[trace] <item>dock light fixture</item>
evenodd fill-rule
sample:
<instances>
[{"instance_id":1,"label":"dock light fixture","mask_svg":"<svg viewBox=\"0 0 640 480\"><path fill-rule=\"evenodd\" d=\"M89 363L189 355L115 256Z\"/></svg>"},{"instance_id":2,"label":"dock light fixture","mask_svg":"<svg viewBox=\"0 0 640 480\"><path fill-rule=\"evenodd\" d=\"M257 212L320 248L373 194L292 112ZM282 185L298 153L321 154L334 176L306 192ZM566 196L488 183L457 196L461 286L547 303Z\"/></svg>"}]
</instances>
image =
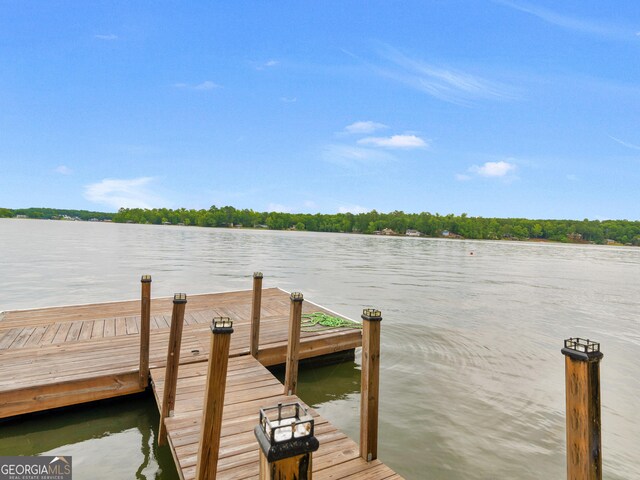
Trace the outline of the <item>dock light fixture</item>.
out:
<instances>
[{"instance_id":1,"label":"dock light fixture","mask_svg":"<svg viewBox=\"0 0 640 480\"><path fill-rule=\"evenodd\" d=\"M600 343L586 339L575 337L575 338L564 339L564 348L560 351L564 354L578 360L594 360L603 357L603 355L600 351Z\"/></svg>"},{"instance_id":2,"label":"dock light fixture","mask_svg":"<svg viewBox=\"0 0 640 480\"><path fill-rule=\"evenodd\" d=\"M228 317L213 317L211 327L212 333L233 333L233 321Z\"/></svg>"},{"instance_id":3,"label":"dock light fixture","mask_svg":"<svg viewBox=\"0 0 640 480\"><path fill-rule=\"evenodd\" d=\"M174 296L173 303L176 304L186 304L187 302L187 297L186 293L175 293Z\"/></svg>"},{"instance_id":4,"label":"dock light fixture","mask_svg":"<svg viewBox=\"0 0 640 480\"><path fill-rule=\"evenodd\" d=\"M361 316L363 320L376 321L380 321L382 320L381 311L378 310L373 308L364 308L363 311L362 316Z\"/></svg>"},{"instance_id":5,"label":"dock light fixture","mask_svg":"<svg viewBox=\"0 0 640 480\"><path fill-rule=\"evenodd\" d=\"M303 294L300 292L292 292L290 296L291 301L298 302L302 302L303 300Z\"/></svg>"},{"instance_id":6,"label":"dock light fixture","mask_svg":"<svg viewBox=\"0 0 640 480\"><path fill-rule=\"evenodd\" d=\"M300 479L305 478L311 480L311 454L319 448L319 443L314 434L314 420L303 405L298 402L293 402L260 409L259 424L255 427L254 432L260 446L260 480L291 479Z\"/></svg>"},{"instance_id":7,"label":"dock light fixture","mask_svg":"<svg viewBox=\"0 0 640 480\"><path fill-rule=\"evenodd\" d=\"M142 283L150 283L152 280L151 275L142 275L141 280Z\"/></svg>"}]
</instances>

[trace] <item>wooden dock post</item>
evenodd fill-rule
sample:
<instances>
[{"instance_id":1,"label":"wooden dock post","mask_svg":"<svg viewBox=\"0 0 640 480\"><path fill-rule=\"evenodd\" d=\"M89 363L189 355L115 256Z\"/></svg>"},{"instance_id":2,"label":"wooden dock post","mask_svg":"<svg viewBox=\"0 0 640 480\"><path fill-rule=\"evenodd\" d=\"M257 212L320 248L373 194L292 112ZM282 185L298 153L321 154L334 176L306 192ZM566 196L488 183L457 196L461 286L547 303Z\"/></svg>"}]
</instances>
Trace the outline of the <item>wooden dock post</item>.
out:
<instances>
[{"instance_id":1,"label":"wooden dock post","mask_svg":"<svg viewBox=\"0 0 640 480\"><path fill-rule=\"evenodd\" d=\"M368 462L377 459L378 429L379 380L380 346L380 340L381 312L374 309L364 309L361 317L363 321L363 333L361 379L360 449L360 456Z\"/></svg>"},{"instance_id":2,"label":"wooden dock post","mask_svg":"<svg viewBox=\"0 0 640 480\"><path fill-rule=\"evenodd\" d=\"M251 326L250 349L251 354L254 358L258 358L259 342L260 318L261 314L261 304L262 288L263 274L260 272L254 272L253 277L253 297L251 315Z\"/></svg>"},{"instance_id":3,"label":"wooden dock post","mask_svg":"<svg viewBox=\"0 0 640 480\"><path fill-rule=\"evenodd\" d=\"M299 402L284 404L279 404L273 407L260 409L260 415L259 424L253 429L260 448L259 480L312 480L312 453L319 448L319 443L314 434L314 419Z\"/></svg>"},{"instance_id":4,"label":"wooden dock post","mask_svg":"<svg viewBox=\"0 0 640 480\"><path fill-rule=\"evenodd\" d=\"M172 416L175 404L178 370L181 343L185 309L187 301L187 296L183 293L178 293L174 295L170 334L168 347L164 385L164 391L158 435L158 445L164 445L166 442L166 427L164 423L165 418Z\"/></svg>"},{"instance_id":5,"label":"wooden dock post","mask_svg":"<svg viewBox=\"0 0 640 480\"><path fill-rule=\"evenodd\" d=\"M296 395L298 376L299 350L300 338L303 294L299 292L293 292L290 296L291 303L290 308L289 328L288 339L284 391L285 395Z\"/></svg>"},{"instance_id":6,"label":"wooden dock post","mask_svg":"<svg viewBox=\"0 0 640 480\"><path fill-rule=\"evenodd\" d=\"M213 319L211 328L212 332L206 384L205 391L204 407L202 419L202 430L197 461L196 480L215 480L217 473L217 467L225 392L231 333L233 333L233 322L227 317L217 317Z\"/></svg>"},{"instance_id":7,"label":"wooden dock post","mask_svg":"<svg viewBox=\"0 0 640 480\"><path fill-rule=\"evenodd\" d=\"M139 378L140 388L144 389L148 387L149 371L149 353L150 331L150 311L151 289L151 284L152 280L150 275L143 275L141 278L141 310L140 333L140 349L139 372Z\"/></svg>"},{"instance_id":8,"label":"wooden dock post","mask_svg":"<svg viewBox=\"0 0 640 480\"><path fill-rule=\"evenodd\" d=\"M599 364L603 355L600 351L600 344L587 339L577 338L572 338L564 340L564 347L561 351L565 356L566 404L567 480L602 480L601 427L600 384Z\"/></svg>"}]
</instances>

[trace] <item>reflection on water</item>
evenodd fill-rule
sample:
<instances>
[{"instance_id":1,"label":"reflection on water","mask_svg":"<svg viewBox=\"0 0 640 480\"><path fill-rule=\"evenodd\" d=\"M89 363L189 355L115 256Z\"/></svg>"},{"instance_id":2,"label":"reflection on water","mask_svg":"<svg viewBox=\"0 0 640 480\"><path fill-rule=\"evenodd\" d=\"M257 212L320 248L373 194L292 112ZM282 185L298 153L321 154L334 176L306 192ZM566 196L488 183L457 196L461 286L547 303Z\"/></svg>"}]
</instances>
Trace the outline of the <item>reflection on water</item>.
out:
<instances>
[{"instance_id":1,"label":"reflection on water","mask_svg":"<svg viewBox=\"0 0 640 480\"><path fill-rule=\"evenodd\" d=\"M56 455L72 457L74 478L104 480L135 478L141 480L161 479L172 480L179 479L169 447L157 447L156 437L159 418L152 394L133 396L21 417L0 423L0 455Z\"/></svg>"},{"instance_id":2,"label":"reflection on water","mask_svg":"<svg viewBox=\"0 0 640 480\"><path fill-rule=\"evenodd\" d=\"M636 381L640 367L640 248L406 238L299 232L283 232L0 219L0 303L0 310L134 298L138 296L140 274L153 274L153 296L183 291L189 294L250 288L252 271L265 272L264 285L302 291L306 298L357 319L365 305L380 308L383 314L380 383L380 458L407 478L445 480L564 478L565 473L564 420L564 358L560 352L563 338L578 336L600 340L605 358L601 364L604 479L617 480L639 478L640 424L640 383ZM357 441L359 428L359 356L354 363L301 372L300 396ZM140 451L141 439L129 440ZM143 462L132 468L131 477Z\"/></svg>"}]
</instances>

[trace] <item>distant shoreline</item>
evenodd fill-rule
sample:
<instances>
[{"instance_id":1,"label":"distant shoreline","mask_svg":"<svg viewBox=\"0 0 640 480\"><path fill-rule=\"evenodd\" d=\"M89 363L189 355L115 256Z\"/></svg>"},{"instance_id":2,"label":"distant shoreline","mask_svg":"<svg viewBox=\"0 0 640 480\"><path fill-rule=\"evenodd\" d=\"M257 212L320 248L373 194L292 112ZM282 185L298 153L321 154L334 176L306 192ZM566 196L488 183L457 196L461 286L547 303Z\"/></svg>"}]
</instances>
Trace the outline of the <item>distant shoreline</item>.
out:
<instances>
[{"instance_id":1,"label":"distant shoreline","mask_svg":"<svg viewBox=\"0 0 640 480\"><path fill-rule=\"evenodd\" d=\"M631 246L640 246L640 222L620 221L584 221L505 219L487 219L480 217L455 216L451 215L444 216L427 214L420 214L447 221L463 220L471 223L484 222L512 221L517 222L520 228L519 235L505 234L501 236L482 237L466 236L448 229L435 230L435 234L430 235L413 228L405 228L403 233L388 227L371 231L360 231L354 228L349 231L325 228L316 230L308 228L301 222L292 223L294 219L304 219L308 217L321 218L347 218L356 219L365 215L387 216L391 215L397 218L399 214L411 217L417 215L394 211L390 214L381 214L374 211L367 214L292 214L277 212L269 212L259 213L251 211L239 211L229 207L224 207L232 212L250 212L255 215L267 215L269 220L273 216L289 217L288 227L286 222L280 224L281 228L272 228L267 224L245 225L231 222L219 224L202 224L202 222L188 222L188 216L184 217L186 221L180 222L174 217L172 222L165 218L160 221L137 221L122 218L123 213L131 212L151 213L155 210L129 209L121 209L118 213L96 212L81 210L43 209L26 209L18 210L0 209L0 218L8 218L30 220L49 220L136 224L147 224L169 226L210 227L254 230L303 231L355 234L400 237L429 238L439 238L449 240L478 240L511 241L538 243L556 243L580 245ZM599 225L608 222L622 222L636 227L638 232L633 238L632 242L623 242L608 238L600 242L584 239L582 235L575 232L575 228L564 237L556 238L526 237L521 222L567 223L577 223L584 226L586 222L593 222ZM163 209L163 213L202 214L207 215L211 210L188 211L184 209L177 211ZM384 225L384 220L380 220L377 225Z\"/></svg>"}]
</instances>

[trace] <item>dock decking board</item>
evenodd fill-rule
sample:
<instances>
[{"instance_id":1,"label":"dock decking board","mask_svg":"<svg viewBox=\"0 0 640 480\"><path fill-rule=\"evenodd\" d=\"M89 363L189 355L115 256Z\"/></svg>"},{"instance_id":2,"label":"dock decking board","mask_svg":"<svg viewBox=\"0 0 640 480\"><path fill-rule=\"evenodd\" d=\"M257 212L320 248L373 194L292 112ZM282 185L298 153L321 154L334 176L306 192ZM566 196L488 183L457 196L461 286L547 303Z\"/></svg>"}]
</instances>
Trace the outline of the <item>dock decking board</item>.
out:
<instances>
[{"instance_id":1,"label":"dock decking board","mask_svg":"<svg viewBox=\"0 0 640 480\"><path fill-rule=\"evenodd\" d=\"M0 312L0 418L139 392L138 364L139 358L140 301L136 301ZM286 357L290 301L288 293L272 287L262 291L260 346L258 361L249 355L251 291L195 295L188 296L180 359L178 386L174 416L166 420L171 450L182 479L192 479L195 474L211 332L210 325L213 316L228 316L235 321L231 342L219 463L219 478L232 479L258 478L258 446L253 433L260 407L300 399L283 395L283 386L264 366L283 364ZM315 479L398 479L402 478L378 460L367 463L359 457L359 448L353 441L311 410L316 420L316 433L321 445L313 458ZM162 393L172 305L171 297L151 300L150 368L154 394L159 405ZM363 343L360 329L327 329L301 333L300 359L355 349ZM336 315L315 304L303 301L303 313L320 311Z\"/></svg>"},{"instance_id":2,"label":"dock decking board","mask_svg":"<svg viewBox=\"0 0 640 480\"><path fill-rule=\"evenodd\" d=\"M128 301L113 303L92 305L92 310L88 310L88 306L55 307L43 309L4 312L4 317L0 324L0 350L29 346L55 344L103 337L109 337L138 334L140 303ZM251 291L216 294L193 295L189 297L185 317L185 325L209 324L213 316L228 316L238 322L249 325L250 308L241 302L251 303ZM288 295L276 288L264 289L261 313L264 324L273 321L288 320ZM169 328L172 304L169 299L152 299L151 330ZM306 312L324 310L305 301ZM45 327L48 333L40 336L38 327Z\"/></svg>"}]
</instances>

